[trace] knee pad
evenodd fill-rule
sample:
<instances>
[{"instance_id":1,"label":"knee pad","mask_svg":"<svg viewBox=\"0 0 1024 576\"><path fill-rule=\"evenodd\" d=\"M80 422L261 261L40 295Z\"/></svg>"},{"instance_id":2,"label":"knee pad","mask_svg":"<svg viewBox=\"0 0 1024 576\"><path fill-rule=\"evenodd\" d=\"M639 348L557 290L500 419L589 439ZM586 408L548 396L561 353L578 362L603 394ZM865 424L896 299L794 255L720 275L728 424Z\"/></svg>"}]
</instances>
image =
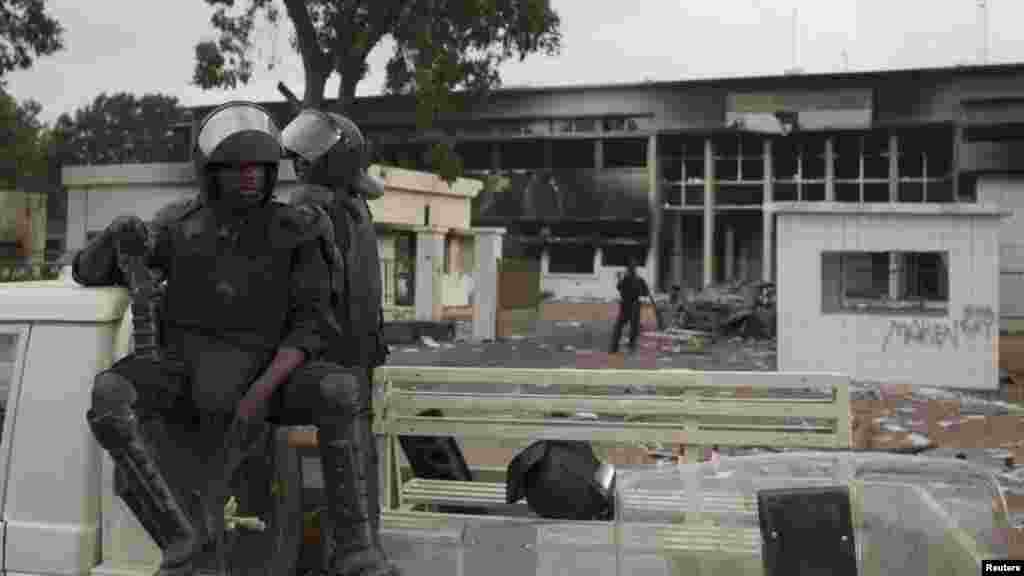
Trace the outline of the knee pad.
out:
<instances>
[{"instance_id":1,"label":"knee pad","mask_svg":"<svg viewBox=\"0 0 1024 576\"><path fill-rule=\"evenodd\" d=\"M353 371L338 371L329 373L321 379L319 384L321 400L325 402L327 407L354 411L360 411L368 407L369 387L365 376L361 376Z\"/></svg>"},{"instance_id":2,"label":"knee pad","mask_svg":"<svg viewBox=\"0 0 1024 576\"><path fill-rule=\"evenodd\" d=\"M107 370L98 374L94 379L92 391L92 410L99 414L105 413L131 406L136 401L136 391L132 382L114 371Z\"/></svg>"}]
</instances>

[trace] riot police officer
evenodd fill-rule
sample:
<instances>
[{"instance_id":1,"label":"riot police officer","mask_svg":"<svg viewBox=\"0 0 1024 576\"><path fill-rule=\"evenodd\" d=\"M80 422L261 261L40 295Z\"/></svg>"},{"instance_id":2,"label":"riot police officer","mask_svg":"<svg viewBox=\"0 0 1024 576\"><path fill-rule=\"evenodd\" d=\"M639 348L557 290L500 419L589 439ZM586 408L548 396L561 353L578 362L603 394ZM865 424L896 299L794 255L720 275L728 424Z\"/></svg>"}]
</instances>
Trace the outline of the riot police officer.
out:
<instances>
[{"instance_id":1,"label":"riot police officer","mask_svg":"<svg viewBox=\"0 0 1024 576\"><path fill-rule=\"evenodd\" d=\"M381 196L384 186L366 172L367 152L365 139L354 123L341 115L305 108L282 131L282 145L293 155L303 186L292 195L292 204L324 215L330 224L323 232L325 254L332 268L332 305L341 335L328 344L327 357L333 362L365 371L367 386L359 391L357 424L364 442L355 446L359 457L355 468L324 470L324 474L344 479L344 484L357 485L365 491L356 509L329 508L335 533L324 540L332 539L339 546L330 562L338 573L346 574L352 553L369 553L378 557L381 570L397 575L397 570L387 561L379 540L380 497L376 445L371 434L373 369L384 363L388 352L382 338L383 317L380 261L375 228L367 200Z\"/></svg>"},{"instance_id":2,"label":"riot police officer","mask_svg":"<svg viewBox=\"0 0 1024 576\"><path fill-rule=\"evenodd\" d=\"M197 199L165 206L148 225L133 217L119 218L74 258L73 273L77 282L91 286L126 283L117 259L145 244L148 264L166 279L159 342L165 360L133 354L96 376L87 421L95 437L115 462L119 494L164 553L158 575L193 575L198 533L167 483L139 428L140 422L152 419L189 422L193 414L224 415L223 421L259 422L264 419L284 425L317 424L324 472L351 467L370 433L358 424L360 393L368 387L365 374L322 361L330 298L329 270L316 234L319 227L310 214L272 200L281 152L279 132L268 112L253 104L233 101L212 111L201 123L195 146L195 168L201 191ZM332 510L355 508L364 492L357 483L342 483L336 471L324 474ZM359 552L348 559L352 574L379 574L377 555ZM223 442L223 438L209 438L212 445Z\"/></svg>"}]
</instances>

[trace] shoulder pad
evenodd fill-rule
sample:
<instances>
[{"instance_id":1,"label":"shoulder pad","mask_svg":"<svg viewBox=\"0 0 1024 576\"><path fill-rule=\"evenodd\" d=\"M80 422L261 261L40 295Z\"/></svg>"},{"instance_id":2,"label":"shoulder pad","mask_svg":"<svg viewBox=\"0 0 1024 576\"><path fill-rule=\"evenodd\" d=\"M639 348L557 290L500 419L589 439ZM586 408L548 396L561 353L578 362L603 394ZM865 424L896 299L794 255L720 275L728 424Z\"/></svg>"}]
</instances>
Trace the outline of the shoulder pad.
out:
<instances>
[{"instance_id":1,"label":"shoulder pad","mask_svg":"<svg viewBox=\"0 0 1024 576\"><path fill-rule=\"evenodd\" d=\"M152 224L158 226L164 226L179 222L200 208L202 203L195 199L186 199L172 202L159 209L152 220Z\"/></svg>"},{"instance_id":2,"label":"shoulder pad","mask_svg":"<svg viewBox=\"0 0 1024 576\"><path fill-rule=\"evenodd\" d=\"M276 203L274 220L276 229L297 243L308 241L321 235L325 225L326 214L316 206L293 206Z\"/></svg>"},{"instance_id":3,"label":"shoulder pad","mask_svg":"<svg viewBox=\"0 0 1024 576\"><path fill-rule=\"evenodd\" d=\"M316 204L323 206L329 206L333 203L334 197L334 191L326 187L317 185L309 185L307 184L296 190L291 196L290 205Z\"/></svg>"}]
</instances>

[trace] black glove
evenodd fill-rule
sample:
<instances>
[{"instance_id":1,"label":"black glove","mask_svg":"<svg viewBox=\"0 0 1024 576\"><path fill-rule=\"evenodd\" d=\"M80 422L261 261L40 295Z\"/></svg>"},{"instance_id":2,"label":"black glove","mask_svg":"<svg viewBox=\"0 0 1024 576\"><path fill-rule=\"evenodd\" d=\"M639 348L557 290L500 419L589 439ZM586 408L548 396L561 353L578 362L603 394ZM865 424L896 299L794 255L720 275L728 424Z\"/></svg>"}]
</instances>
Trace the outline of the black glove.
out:
<instances>
[{"instance_id":1,"label":"black glove","mask_svg":"<svg viewBox=\"0 0 1024 576\"><path fill-rule=\"evenodd\" d=\"M149 232L143 220L133 215L118 216L106 229L104 233L113 239L115 248L119 258L128 257L145 257L148 251Z\"/></svg>"}]
</instances>

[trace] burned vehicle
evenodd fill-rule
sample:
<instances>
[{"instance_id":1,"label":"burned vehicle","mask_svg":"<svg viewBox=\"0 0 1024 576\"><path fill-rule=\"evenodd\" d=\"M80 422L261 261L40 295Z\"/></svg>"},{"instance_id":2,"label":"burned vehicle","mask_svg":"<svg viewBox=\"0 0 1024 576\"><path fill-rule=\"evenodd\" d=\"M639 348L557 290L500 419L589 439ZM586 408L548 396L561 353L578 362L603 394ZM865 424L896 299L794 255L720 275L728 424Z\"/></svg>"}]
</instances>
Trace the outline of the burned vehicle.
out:
<instances>
[{"instance_id":1,"label":"burned vehicle","mask_svg":"<svg viewBox=\"0 0 1024 576\"><path fill-rule=\"evenodd\" d=\"M762 281L743 281L715 284L708 286L692 297L679 302L671 314L673 327L709 332L715 337L736 335L748 338L767 339L774 338L776 333L776 288L774 283Z\"/></svg>"}]
</instances>

